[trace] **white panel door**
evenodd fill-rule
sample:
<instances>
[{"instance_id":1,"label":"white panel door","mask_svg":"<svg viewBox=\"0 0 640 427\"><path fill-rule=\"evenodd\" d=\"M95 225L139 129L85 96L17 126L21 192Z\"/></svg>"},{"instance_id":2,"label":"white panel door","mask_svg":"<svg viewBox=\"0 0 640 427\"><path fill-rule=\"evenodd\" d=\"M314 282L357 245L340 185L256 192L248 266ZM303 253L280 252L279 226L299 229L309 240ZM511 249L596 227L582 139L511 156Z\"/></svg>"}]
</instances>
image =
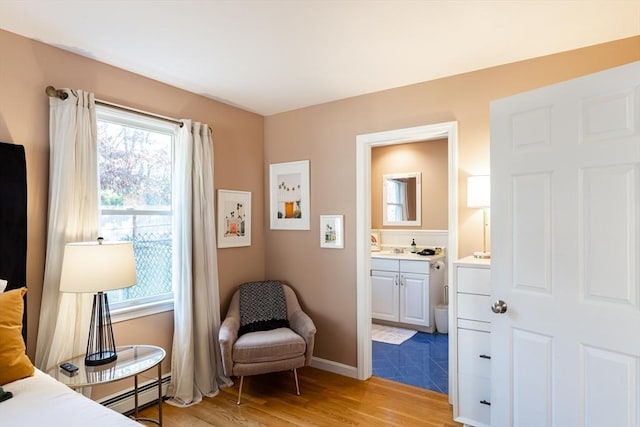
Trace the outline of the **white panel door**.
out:
<instances>
[{"instance_id":1,"label":"white panel door","mask_svg":"<svg viewBox=\"0 0 640 427\"><path fill-rule=\"evenodd\" d=\"M640 317L639 305L640 225L640 61L631 64L496 101L491 105L492 241L492 302L504 300L507 312L491 315L492 375L491 419L494 427L531 426L639 427L640 423L639 403Z\"/></svg>"}]
</instances>

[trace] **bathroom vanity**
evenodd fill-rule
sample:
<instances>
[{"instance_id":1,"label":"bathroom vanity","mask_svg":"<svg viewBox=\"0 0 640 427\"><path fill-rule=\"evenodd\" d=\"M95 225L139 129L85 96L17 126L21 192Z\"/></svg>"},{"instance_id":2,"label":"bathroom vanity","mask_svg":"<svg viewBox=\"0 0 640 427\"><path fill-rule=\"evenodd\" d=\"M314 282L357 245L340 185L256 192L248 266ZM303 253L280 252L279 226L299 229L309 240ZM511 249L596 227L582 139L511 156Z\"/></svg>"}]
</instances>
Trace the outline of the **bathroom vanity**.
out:
<instances>
[{"instance_id":1,"label":"bathroom vanity","mask_svg":"<svg viewBox=\"0 0 640 427\"><path fill-rule=\"evenodd\" d=\"M411 253L374 253L371 256L372 317L384 323L411 325L415 329L427 332L434 332L434 307L444 301L444 285L445 265L441 261L445 260L443 255L423 256Z\"/></svg>"}]
</instances>

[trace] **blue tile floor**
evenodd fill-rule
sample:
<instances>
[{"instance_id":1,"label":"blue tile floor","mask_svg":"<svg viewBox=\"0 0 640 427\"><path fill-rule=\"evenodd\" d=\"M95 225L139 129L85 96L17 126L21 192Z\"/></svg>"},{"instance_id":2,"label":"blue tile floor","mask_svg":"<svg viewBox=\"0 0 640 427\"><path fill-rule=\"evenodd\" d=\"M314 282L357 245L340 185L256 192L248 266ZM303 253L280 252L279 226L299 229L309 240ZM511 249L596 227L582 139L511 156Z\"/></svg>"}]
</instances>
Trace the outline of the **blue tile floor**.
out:
<instances>
[{"instance_id":1,"label":"blue tile floor","mask_svg":"<svg viewBox=\"0 0 640 427\"><path fill-rule=\"evenodd\" d=\"M389 344L372 341L373 375L391 380L424 388L438 392L448 394L448 334L433 334L418 332L410 339L399 345Z\"/></svg>"}]
</instances>

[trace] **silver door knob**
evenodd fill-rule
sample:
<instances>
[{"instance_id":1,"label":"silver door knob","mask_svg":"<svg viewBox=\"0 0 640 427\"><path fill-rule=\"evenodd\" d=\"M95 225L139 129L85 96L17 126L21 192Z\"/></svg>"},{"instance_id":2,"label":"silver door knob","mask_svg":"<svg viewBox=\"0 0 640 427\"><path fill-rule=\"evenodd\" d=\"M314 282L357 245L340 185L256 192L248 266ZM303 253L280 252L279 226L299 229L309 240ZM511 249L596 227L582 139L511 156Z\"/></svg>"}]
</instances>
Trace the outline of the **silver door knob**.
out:
<instances>
[{"instance_id":1,"label":"silver door knob","mask_svg":"<svg viewBox=\"0 0 640 427\"><path fill-rule=\"evenodd\" d=\"M492 312L498 314L503 314L507 312L508 307L506 303L502 300L497 300L499 301L494 302L491 308Z\"/></svg>"}]
</instances>

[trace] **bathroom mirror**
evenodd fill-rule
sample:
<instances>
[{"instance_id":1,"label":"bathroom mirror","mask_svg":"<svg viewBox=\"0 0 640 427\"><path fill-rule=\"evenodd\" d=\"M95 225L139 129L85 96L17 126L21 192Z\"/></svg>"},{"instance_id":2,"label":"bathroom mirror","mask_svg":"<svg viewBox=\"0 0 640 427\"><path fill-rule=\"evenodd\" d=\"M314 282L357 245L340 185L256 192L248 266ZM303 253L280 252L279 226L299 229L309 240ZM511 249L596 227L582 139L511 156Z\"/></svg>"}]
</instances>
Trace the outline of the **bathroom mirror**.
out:
<instances>
[{"instance_id":1,"label":"bathroom mirror","mask_svg":"<svg viewBox=\"0 0 640 427\"><path fill-rule=\"evenodd\" d=\"M383 175L383 225L412 226L421 226L421 172L411 172L409 173L400 173Z\"/></svg>"}]
</instances>

